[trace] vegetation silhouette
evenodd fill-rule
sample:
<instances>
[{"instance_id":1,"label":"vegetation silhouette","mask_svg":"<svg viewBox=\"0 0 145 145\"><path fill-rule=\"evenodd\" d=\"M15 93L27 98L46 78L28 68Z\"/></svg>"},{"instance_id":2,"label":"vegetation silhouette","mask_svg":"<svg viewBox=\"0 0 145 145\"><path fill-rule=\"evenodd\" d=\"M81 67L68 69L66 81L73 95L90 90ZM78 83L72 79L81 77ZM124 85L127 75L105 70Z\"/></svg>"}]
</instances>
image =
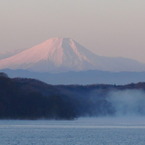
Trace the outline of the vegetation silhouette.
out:
<instances>
[{"instance_id":1,"label":"vegetation silhouette","mask_svg":"<svg viewBox=\"0 0 145 145\"><path fill-rule=\"evenodd\" d=\"M145 90L145 83L141 83L124 85L121 86L113 85L98 84L82 86L84 85L50 85L42 82L38 80L23 78L9 78L5 73L0 73L0 119L64 119L71 120L79 117L86 116L114 116L116 111L112 104L108 100L108 93L111 91L133 89L139 89Z\"/></svg>"}]
</instances>

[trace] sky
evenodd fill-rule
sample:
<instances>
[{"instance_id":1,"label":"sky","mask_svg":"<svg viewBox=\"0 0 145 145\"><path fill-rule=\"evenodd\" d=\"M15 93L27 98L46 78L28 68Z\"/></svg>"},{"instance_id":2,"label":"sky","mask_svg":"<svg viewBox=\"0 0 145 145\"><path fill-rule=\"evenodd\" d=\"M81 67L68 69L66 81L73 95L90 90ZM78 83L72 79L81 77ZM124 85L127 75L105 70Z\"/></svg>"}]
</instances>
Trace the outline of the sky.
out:
<instances>
[{"instance_id":1,"label":"sky","mask_svg":"<svg viewBox=\"0 0 145 145\"><path fill-rule=\"evenodd\" d=\"M90 50L99 55L105 56L122 57L132 58L145 63L145 0L0 0L0 53L3 52L13 51L19 49L24 49L29 48L42 42L52 37L67 37L71 38L75 40Z\"/></svg>"}]
</instances>

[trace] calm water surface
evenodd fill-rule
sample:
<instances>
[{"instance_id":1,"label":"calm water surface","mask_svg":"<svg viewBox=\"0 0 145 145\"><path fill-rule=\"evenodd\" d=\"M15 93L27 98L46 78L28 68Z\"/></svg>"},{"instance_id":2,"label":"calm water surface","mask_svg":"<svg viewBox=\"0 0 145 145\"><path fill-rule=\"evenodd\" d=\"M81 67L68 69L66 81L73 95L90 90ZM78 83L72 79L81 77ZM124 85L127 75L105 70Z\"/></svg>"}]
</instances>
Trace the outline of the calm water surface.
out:
<instances>
[{"instance_id":1,"label":"calm water surface","mask_svg":"<svg viewBox=\"0 0 145 145\"><path fill-rule=\"evenodd\" d=\"M145 145L145 119L142 118L138 119L131 118L127 119L121 118L117 119L105 118L100 118L98 119L81 119L73 121L53 121L41 120L33 121L5 120L1 120L0 123L0 145Z\"/></svg>"}]
</instances>

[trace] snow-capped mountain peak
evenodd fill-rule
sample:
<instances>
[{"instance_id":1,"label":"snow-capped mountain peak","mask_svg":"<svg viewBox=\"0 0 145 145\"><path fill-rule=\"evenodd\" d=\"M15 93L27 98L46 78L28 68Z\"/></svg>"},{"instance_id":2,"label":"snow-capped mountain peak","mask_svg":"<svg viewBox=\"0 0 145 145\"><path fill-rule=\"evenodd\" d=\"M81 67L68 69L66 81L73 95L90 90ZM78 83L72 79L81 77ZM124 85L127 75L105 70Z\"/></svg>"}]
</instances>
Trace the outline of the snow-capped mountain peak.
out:
<instances>
[{"instance_id":1,"label":"snow-capped mountain peak","mask_svg":"<svg viewBox=\"0 0 145 145\"><path fill-rule=\"evenodd\" d=\"M29 49L27 49L20 53L8 58L4 59L0 61L0 68L4 68L21 69L28 69L38 71L57 71L59 67L60 71L72 70L76 69L77 70L81 70L87 68L85 65L89 62L91 66L91 63L88 56L85 54L84 50L89 52L86 53L91 53L92 56L94 54L90 52L84 48L79 44L72 39L68 38L52 38L48 40L47 40L44 42Z\"/></svg>"},{"instance_id":2,"label":"snow-capped mountain peak","mask_svg":"<svg viewBox=\"0 0 145 145\"><path fill-rule=\"evenodd\" d=\"M13 69L24 69L33 71L46 72L54 72L71 71L92 70L99 69L97 70L116 71L145 71L145 64L140 63L134 60L127 59L123 58L111 58L107 57L99 56L93 53L72 39L70 38L59 38L55 37L57 38L52 38L45 41L44 42L33 47L25 50L15 55L5 59L0 60L0 69L8 68Z\"/></svg>"}]
</instances>

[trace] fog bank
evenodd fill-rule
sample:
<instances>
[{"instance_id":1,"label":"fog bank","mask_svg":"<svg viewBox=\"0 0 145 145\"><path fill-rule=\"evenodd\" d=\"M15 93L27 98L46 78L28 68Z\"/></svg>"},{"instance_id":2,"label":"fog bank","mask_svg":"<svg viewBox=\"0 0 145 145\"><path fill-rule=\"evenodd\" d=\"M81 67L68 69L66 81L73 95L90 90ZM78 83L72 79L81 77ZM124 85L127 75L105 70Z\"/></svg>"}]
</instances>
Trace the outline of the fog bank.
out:
<instances>
[{"instance_id":1,"label":"fog bank","mask_svg":"<svg viewBox=\"0 0 145 145\"><path fill-rule=\"evenodd\" d=\"M112 105L115 110L115 115L118 116L144 116L145 114L145 92L142 90L131 90L127 89L129 90L122 90L112 91L109 93L109 97L107 99Z\"/></svg>"}]
</instances>

